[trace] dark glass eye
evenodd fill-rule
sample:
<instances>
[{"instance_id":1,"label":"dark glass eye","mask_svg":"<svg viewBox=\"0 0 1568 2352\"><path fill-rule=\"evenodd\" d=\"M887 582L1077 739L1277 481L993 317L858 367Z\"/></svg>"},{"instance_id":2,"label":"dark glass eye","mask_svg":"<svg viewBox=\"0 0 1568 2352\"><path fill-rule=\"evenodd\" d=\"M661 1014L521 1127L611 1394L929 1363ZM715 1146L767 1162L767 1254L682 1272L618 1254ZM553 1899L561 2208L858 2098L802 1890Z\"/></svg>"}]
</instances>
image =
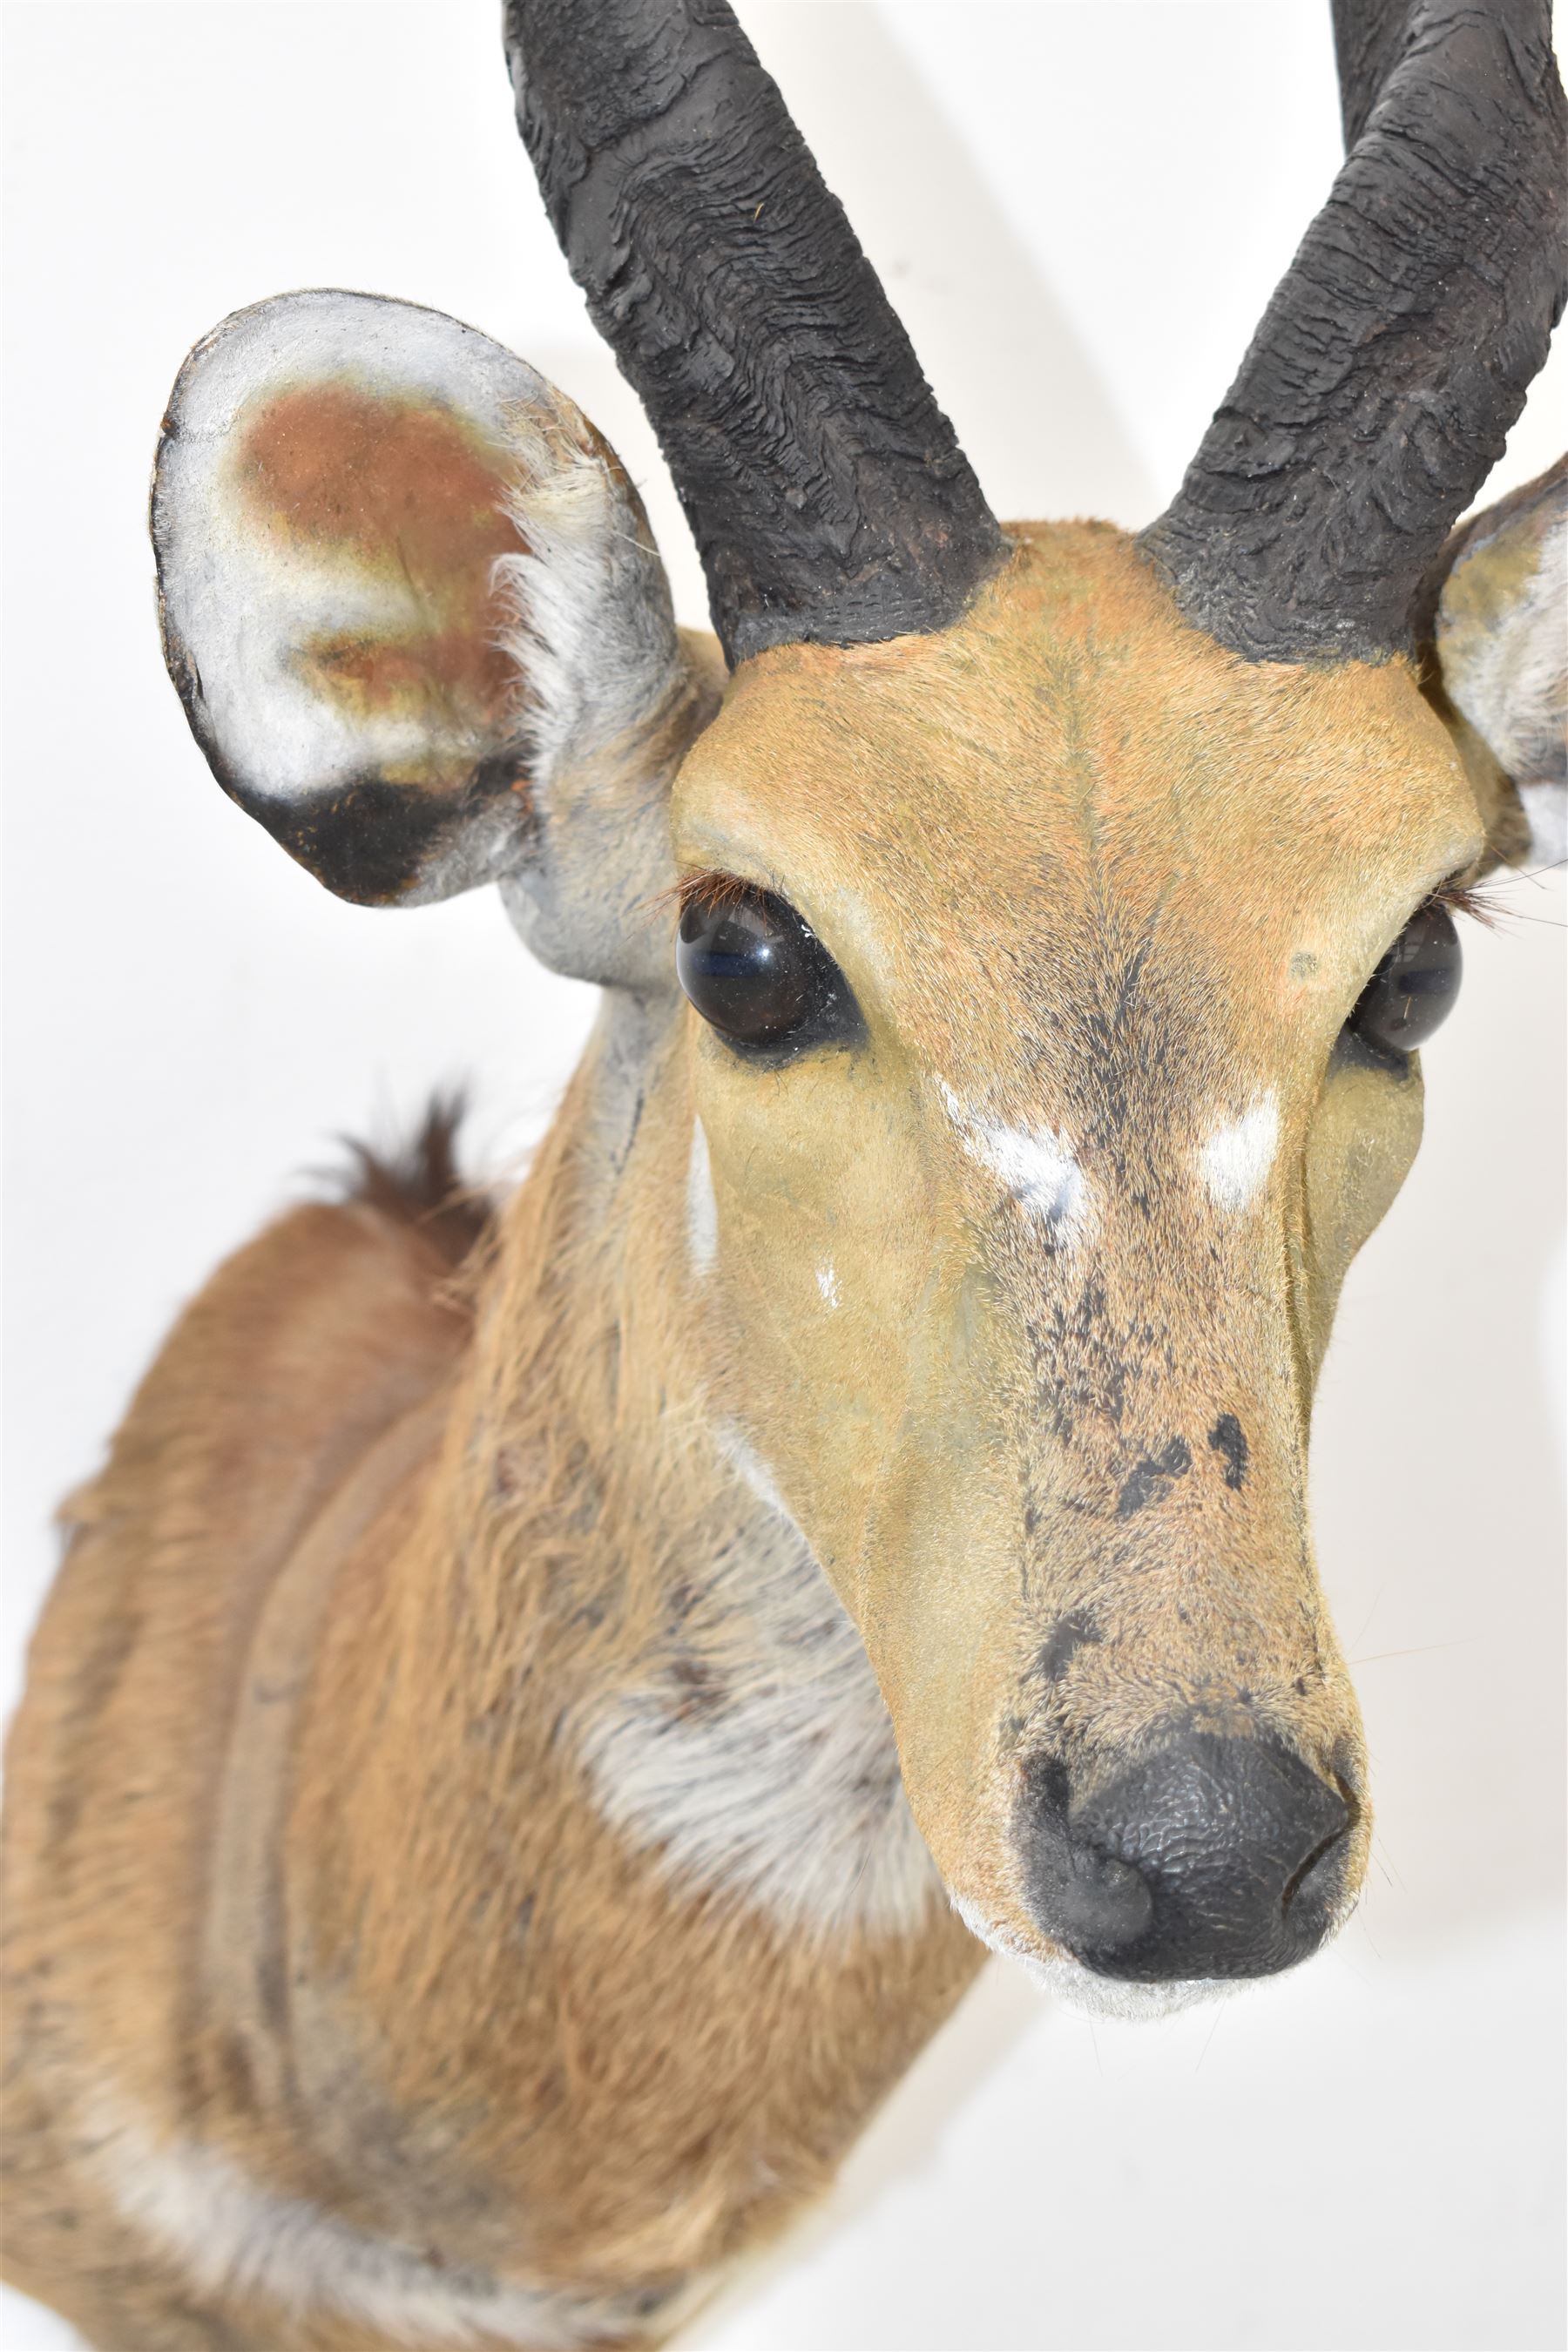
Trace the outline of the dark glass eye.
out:
<instances>
[{"instance_id":1,"label":"dark glass eye","mask_svg":"<svg viewBox=\"0 0 1568 2352\"><path fill-rule=\"evenodd\" d=\"M1346 1025L1351 1034L1366 1045L1384 1053L1409 1053L1423 1045L1441 1024L1458 996L1462 971L1462 950L1455 924L1447 908L1436 900L1418 910L1377 965Z\"/></svg>"},{"instance_id":2,"label":"dark glass eye","mask_svg":"<svg viewBox=\"0 0 1568 2352\"><path fill-rule=\"evenodd\" d=\"M677 941L677 972L684 992L698 1012L724 1036L739 1045L760 1047L812 1043L842 1034L859 1019L842 973L802 918L783 898L744 885L708 896L699 892L689 898L681 913Z\"/></svg>"}]
</instances>

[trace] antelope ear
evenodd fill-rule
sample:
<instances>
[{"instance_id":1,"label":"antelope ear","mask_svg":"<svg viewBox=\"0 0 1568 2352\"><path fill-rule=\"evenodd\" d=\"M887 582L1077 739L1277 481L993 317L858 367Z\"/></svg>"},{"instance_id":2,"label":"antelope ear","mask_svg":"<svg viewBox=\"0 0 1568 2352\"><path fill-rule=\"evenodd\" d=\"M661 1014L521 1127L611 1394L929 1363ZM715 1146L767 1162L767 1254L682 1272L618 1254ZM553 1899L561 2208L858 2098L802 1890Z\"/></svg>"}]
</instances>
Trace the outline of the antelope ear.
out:
<instances>
[{"instance_id":1,"label":"antelope ear","mask_svg":"<svg viewBox=\"0 0 1568 2352\"><path fill-rule=\"evenodd\" d=\"M158 453L152 510L166 659L198 741L223 788L329 888L361 904L420 904L498 879L530 944L557 967L598 980L640 979L666 961L637 904L668 878L665 788L715 699L675 631L665 575L637 495L610 449L572 404L527 365L471 329L427 309L362 295L321 290L285 296L230 317L192 352L175 384Z\"/></svg>"},{"instance_id":2,"label":"antelope ear","mask_svg":"<svg viewBox=\"0 0 1568 2352\"><path fill-rule=\"evenodd\" d=\"M1564 804L1568 771L1568 457L1457 531L1445 551L1432 634L1444 698L1486 748L1517 794L1529 835L1500 808L1491 828L1495 849L1510 863L1553 863L1564 856Z\"/></svg>"}]
</instances>

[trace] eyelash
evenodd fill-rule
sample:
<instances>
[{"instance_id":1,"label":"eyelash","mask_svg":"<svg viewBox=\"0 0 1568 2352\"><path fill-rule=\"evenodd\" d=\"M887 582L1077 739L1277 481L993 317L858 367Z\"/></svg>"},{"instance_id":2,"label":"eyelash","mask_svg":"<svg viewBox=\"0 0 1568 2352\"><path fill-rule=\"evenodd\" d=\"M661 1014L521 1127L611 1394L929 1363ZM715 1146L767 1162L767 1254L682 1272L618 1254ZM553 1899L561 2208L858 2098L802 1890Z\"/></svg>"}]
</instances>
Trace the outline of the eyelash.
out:
<instances>
[{"instance_id":1,"label":"eyelash","mask_svg":"<svg viewBox=\"0 0 1568 2352\"><path fill-rule=\"evenodd\" d=\"M670 911L677 924L692 907L710 915L744 898L762 886L717 869L702 869L680 876L674 884L646 902L649 916ZM1489 929L1496 928L1507 911L1496 893L1481 886L1456 878L1439 885L1422 904L1443 906L1454 918L1469 919Z\"/></svg>"},{"instance_id":2,"label":"eyelash","mask_svg":"<svg viewBox=\"0 0 1568 2352\"><path fill-rule=\"evenodd\" d=\"M680 876L674 883L641 902L639 911L649 920L668 915L672 916L677 929L683 916L693 907L706 913L715 913L752 895L763 886L716 869L705 869Z\"/></svg>"},{"instance_id":3,"label":"eyelash","mask_svg":"<svg viewBox=\"0 0 1568 2352\"><path fill-rule=\"evenodd\" d=\"M1506 911L1500 898L1484 887L1455 879L1443 884L1432 892L1425 904L1441 906L1457 918L1466 918L1488 929L1495 929Z\"/></svg>"},{"instance_id":4,"label":"eyelash","mask_svg":"<svg viewBox=\"0 0 1568 2352\"><path fill-rule=\"evenodd\" d=\"M761 887L733 875L710 869L682 876L665 896L667 902L673 904L678 919L695 908L707 914L716 914L752 895Z\"/></svg>"}]
</instances>

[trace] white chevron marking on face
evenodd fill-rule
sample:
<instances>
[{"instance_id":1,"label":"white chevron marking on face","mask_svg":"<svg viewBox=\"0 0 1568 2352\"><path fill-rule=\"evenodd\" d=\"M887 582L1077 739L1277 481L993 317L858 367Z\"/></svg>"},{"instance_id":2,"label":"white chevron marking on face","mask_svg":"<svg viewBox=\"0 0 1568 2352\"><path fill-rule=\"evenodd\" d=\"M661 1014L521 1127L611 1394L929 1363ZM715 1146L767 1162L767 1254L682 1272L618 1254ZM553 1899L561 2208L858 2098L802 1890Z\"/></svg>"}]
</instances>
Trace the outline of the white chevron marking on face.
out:
<instances>
[{"instance_id":1,"label":"white chevron marking on face","mask_svg":"<svg viewBox=\"0 0 1568 2352\"><path fill-rule=\"evenodd\" d=\"M1058 1131L1046 1127L1019 1128L984 1119L970 1110L945 1082L939 1082L945 1108L959 1130L967 1154L995 1175L1024 1209L1043 1222L1057 1243L1071 1248L1088 1237L1092 1223L1092 1206L1086 1177L1068 1140Z\"/></svg>"},{"instance_id":2,"label":"white chevron marking on face","mask_svg":"<svg viewBox=\"0 0 1568 2352\"><path fill-rule=\"evenodd\" d=\"M1237 1213L1249 1206L1263 1188L1277 1153L1279 1129L1278 1098L1273 1090L1257 1099L1240 1118L1217 1128L1198 1150L1199 1175L1213 1202L1223 1210Z\"/></svg>"}]
</instances>

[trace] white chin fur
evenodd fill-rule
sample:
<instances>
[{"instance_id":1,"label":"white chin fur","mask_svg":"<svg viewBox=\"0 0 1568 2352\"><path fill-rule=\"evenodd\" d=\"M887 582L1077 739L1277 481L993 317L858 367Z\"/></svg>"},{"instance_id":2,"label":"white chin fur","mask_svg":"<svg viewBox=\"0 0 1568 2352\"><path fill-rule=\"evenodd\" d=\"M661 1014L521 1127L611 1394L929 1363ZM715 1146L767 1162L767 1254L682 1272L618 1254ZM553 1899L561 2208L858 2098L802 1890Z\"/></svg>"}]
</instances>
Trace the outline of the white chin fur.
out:
<instances>
[{"instance_id":1,"label":"white chin fur","mask_svg":"<svg viewBox=\"0 0 1568 2352\"><path fill-rule=\"evenodd\" d=\"M1127 1982L1097 1975L1066 1954L1046 1959L1026 1950L1008 1932L991 1924L968 1900L950 1893L951 1903L972 1933L993 1950L1020 1968L1039 1986L1076 2011L1088 2017L1141 2021L1161 2018L1228 1995L1239 1989L1234 1980L1192 1979L1161 1983Z\"/></svg>"}]
</instances>

